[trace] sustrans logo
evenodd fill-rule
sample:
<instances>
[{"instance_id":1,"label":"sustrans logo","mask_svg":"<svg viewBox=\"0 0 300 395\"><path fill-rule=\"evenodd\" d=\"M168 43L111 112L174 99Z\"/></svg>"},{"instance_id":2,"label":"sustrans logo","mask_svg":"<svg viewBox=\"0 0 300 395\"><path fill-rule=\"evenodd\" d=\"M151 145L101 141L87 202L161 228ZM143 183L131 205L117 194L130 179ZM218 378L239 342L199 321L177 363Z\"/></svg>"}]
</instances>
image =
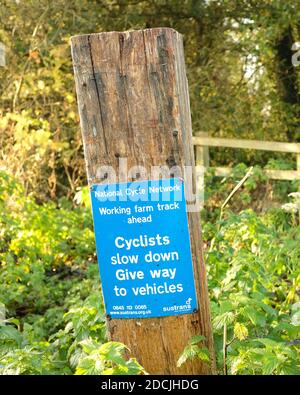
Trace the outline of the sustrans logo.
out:
<instances>
[{"instance_id":1,"label":"sustrans logo","mask_svg":"<svg viewBox=\"0 0 300 395\"><path fill-rule=\"evenodd\" d=\"M183 305L179 305L167 306L163 307L163 311L165 312L176 311L187 311L191 310L191 304L192 298L188 298L185 304Z\"/></svg>"}]
</instances>

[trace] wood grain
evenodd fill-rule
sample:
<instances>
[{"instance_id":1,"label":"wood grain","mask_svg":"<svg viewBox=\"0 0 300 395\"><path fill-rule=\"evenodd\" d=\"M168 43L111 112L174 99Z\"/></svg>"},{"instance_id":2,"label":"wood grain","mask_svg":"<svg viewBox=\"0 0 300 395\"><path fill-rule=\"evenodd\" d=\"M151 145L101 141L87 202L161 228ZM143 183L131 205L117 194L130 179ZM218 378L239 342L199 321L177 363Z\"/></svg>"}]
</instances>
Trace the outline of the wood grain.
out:
<instances>
[{"instance_id":1,"label":"wood grain","mask_svg":"<svg viewBox=\"0 0 300 395\"><path fill-rule=\"evenodd\" d=\"M127 32L114 32L76 36L71 39L72 52L77 94L88 179L89 184L103 181L103 174L98 173L99 166L110 165L118 169L120 156L128 159L128 168L135 165L143 166L150 172L151 166L176 166L194 165L191 122L188 89L185 68L182 35L170 28L157 28ZM150 319L112 319L107 322L110 339L124 342L130 349L132 353L150 374L210 374L215 372L215 364L206 275L202 252L202 246L199 214L195 212L188 214L195 279L199 310L193 314ZM177 369L176 362L191 336L200 334L206 337L205 344L211 352L211 363L207 364L197 361L189 362ZM123 173L123 181L132 179ZM195 180L193 180L193 190L195 193Z\"/></svg>"}]
</instances>

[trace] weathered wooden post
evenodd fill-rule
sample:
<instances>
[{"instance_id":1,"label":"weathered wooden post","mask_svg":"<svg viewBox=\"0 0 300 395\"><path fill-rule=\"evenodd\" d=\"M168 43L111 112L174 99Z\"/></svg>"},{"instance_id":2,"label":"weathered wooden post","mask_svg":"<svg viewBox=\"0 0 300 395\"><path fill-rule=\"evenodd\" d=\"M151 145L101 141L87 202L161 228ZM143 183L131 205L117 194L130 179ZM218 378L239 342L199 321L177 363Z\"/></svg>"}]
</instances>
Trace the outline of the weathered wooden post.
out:
<instances>
[{"instance_id":1,"label":"weathered wooden post","mask_svg":"<svg viewBox=\"0 0 300 395\"><path fill-rule=\"evenodd\" d=\"M127 167L142 166L150 173L152 166L172 167L176 165L180 167L191 166L194 170L194 159L188 89L185 67L182 36L171 28L156 28L129 32L113 32L76 36L71 39L72 53L80 118L89 185L103 183L107 175L98 169L104 165L119 169L121 158L127 158ZM212 374L215 370L213 343L205 266L203 260L201 234L198 212L188 212L188 219L192 256L192 261L198 306L197 311L186 314L147 318L108 318L108 331L111 340L121 341L129 347L132 353L150 374ZM206 339L204 343L211 352L211 364L203 363L198 360L176 367L177 360L192 335L203 335ZM132 176L123 173L121 181L132 181ZM145 174L137 174L136 178L145 179ZM195 194L195 179L192 187Z\"/></svg>"}]
</instances>

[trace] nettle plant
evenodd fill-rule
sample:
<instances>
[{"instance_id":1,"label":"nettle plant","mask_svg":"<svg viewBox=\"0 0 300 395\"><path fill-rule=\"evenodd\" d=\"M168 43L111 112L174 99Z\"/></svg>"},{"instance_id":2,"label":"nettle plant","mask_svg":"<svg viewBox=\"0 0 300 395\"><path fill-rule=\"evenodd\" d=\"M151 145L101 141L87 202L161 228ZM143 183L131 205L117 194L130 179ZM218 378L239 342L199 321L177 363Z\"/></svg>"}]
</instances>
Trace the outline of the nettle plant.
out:
<instances>
[{"instance_id":1,"label":"nettle plant","mask_svg":"<svg viewBox=\"0 0 300 395\"><path fill-rule=\"evenodd\" d=\"M88 193L77 195L77 204L61 199L56 205L52 202L39 205L25 195L23 188L11 177L0 171L0 280L1 284L0 305L0 374L145 374L144 370L123 345L116 342L107 342L103 303L96 260ZM220 374L300 374L300 243L299 206L295 207L300 195L295 193L291 195L293 211L279 208L259 214L249 208L233 213L230 199L220 211L204 213L204 218L212 214L214 219L202 223L218 370ZM178 366L184 364L187 359L200 358L203 363L210 363L208 350L204 347L205 341L202 336L195 336L190 340L178 361Z\"/></svg>"},{"instance_id":2,"label":"nettle plant","mask_svg":"<svg viewBox=\"0 0 300 395\"><path fill-rule=\"evenodd\" d=\"M39 205L31 198L26 196L23 188L15 179L4 172L0 172L0 280L1 284L0 303L0 374L139 374L145 372L134 358L128 358L129 352L123 344L107 341L104 310L99 279L99 274L94 252L94 236L92 230L92 219L89 209L81 206L72 207L72 203L62 198L56 205L52 202Z\"/></svg>"},{"instance_id":3,"label":"nettle plant","mask_svg":"<svg viewBox=\"0 0 300 395\"><path fill-rule=\"evenodd\" d=\"M208 271L209 287L211 291L213 322L218 362L220 370L225 374L300 374L300 357L299 348L300 324L299 320L300 308L299 298L300 278L299 260L300 256L300 241L299 222L288 225L285 216L281 216L281 210L271 210L262 216L249 209L237 214L227 211L216 225L208 224L204 226L204 238L207 244L214 247L207 250L206 257ZM296 193L291 195L296 200L300 196Z\"/></svg>"},{"instance_id":4,"label":"nettle plant","mask_svg":"<svg viewBox=\"0 0 300 395\"><path fill-rule=\"evenodd\" d=\"M299 300L300 280L300 232L291 225L288 230L280 222L280 217L284 222L286 217L282 217L279 209L260 217L250 209L237 214L227 211L217 224L208 223L203 225L204 241L207 246L206 256L215 342L218 369L220 374L300 374L300 304ZM183 363L189 358L199 358L208 364L207 351L199 342L204 338L193 338L180 358L179 363Z\"/></svg>"},{"instance_id":5,"label":"nettle plant","mask_svg":"<svg viewBox=\"0 0 300 395\"><path fill-rule=\"evenodd\" d=\"M299 193L292 193L293 203L278 209L271 209L260 215L250 209L235 213L226 208L215 222L203 222L203 236L206 249L205 255L208 275L218 371L223 374L300 374L300 228L298 219L293 216L299 214ZM210 362L201 336L190 340L179 360L179 365L191 358L200 358L205 364Z\"/></svg>"},{"instance_id":6,"label":"nettle plant","mask_svg":"<svg viewBox=\"0 0 300 395\"><path fill-rule=\"evenodd\" d=\"M232 190L223 204L219 216L213 221L203 221L203 233L211 303L218 370L220 374L300 374L300 264L300 229L299 225L300 193L294 192L289 195L294 201L276 209L269 209L260 215L249 208L234 212L230 210L231 200L236 194L243 193L245 185L251 183L252 174L248 172L248 179L246 175ZM200 357L202 353L197 354L198 346L194 345L186 349L191 357ZM203 212L203 218L208 218L211 214Z\"/></svg>"}]
</instances>

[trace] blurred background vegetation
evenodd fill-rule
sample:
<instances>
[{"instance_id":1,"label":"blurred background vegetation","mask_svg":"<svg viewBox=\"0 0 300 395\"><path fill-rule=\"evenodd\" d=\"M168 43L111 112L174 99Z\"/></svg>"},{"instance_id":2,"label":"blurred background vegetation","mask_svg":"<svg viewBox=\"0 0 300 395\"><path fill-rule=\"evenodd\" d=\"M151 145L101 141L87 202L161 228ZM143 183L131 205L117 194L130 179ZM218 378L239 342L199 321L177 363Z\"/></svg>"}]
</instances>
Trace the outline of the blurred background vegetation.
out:
<instances>
[{"instance_id":1,"label":"blurred background vegetation","mask_svg":"<svg viewBox=\"0 0 300 395\"><path fill-rule=\"evenodd\" d=\"M70 36L78 34L116 30L120 31L163 26L171 27L183 33L192 111L193 131L206 131L212 136L281 141L300 142L300 66L292 66L292 57L300 59L293 44L300 40L300 2L293 0L72 0L0 0L0 41L6 45L6 66L0 69L0 373L29 374L113 374L143 372L137 361L123 359L124 345L106 343L106 331L91 217L70 50ZM295 169L295 158L291 155L251 151L210 148L211 165L234 165L232 175L219 180L209 171L206 176L206 206L202 213L203 233L219 373L236 374L300 374L300 313L300 228L299 223L300 195L288 193L297 191L298 182L270 181L263 176L262 168ZM220 214L220 207L232 189L245 174L249 165L256 165L252 175ZM191 343L181 358L181 362L194 355L206 359L207 355Z\"/></svg>"},{"instance_id":2,"label":"blurred background vegetation","mask_svg":"<svg viewBox=\"0 0 300 395\"><path fill-rule=\"evenodd\" d=\"M131 0L58 0L54 1L44 0L1 0L0 5L0 39L7 47L6 68L0 68L0 133L1 145L0 166L18 177L28 193L33 192L41 201L63 195L72 196L78 187L86 183L82 146L74 87L69 38L73 35L94 32L135 29L160 26L173 27L184 35L185 51L190 91L194 131L207 131L213 136L247 138L281 141L300 141L299 116L299 68L292 66L292 44L300 40L300 4L292 0L224 0L220 1L196 0L149 1ZM287 161L287 167L293 167L292 158L282 155L240 151L222 150L211 149L212 164L256 163L265 166L270 158Z\"/></svg>"}]
</instances>

